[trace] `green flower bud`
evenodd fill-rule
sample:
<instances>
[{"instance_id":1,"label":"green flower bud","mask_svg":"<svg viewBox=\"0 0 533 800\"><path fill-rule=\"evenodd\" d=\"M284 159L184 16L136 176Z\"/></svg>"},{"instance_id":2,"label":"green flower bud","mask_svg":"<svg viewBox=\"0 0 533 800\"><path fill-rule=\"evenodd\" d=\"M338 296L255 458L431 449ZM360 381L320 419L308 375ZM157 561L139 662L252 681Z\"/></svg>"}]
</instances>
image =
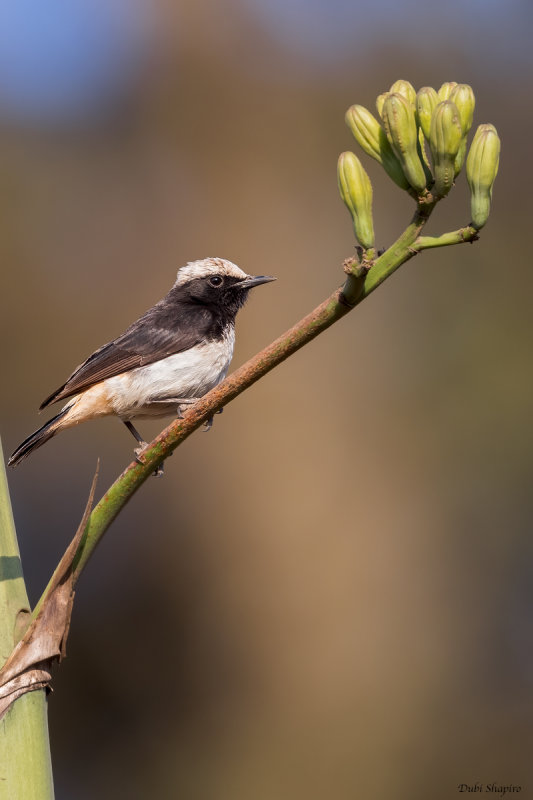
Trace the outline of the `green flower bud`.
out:
<instances>
[{"instance_id":1,"label":"green flower bud","mask_svg":"<svg viewBox=\"0 0 533 800\"><path fill-rule=\"evenodd\" d=\"M374 247L374 234L372 212L372 186L369 178L356 155L351 152L345 152L340 155L338 163L338 182L340 194L352 217L356 236L362 247L368 249Z\"/></svg>"},{"instance_id":2,"label":"green flower bud","mask_svg":"<svg viewBox=\"0 0 533 800\"><path fill-rule=\"evenodd\" d=\"M401 164L405 177L418 194L422 193L426 187L426 177L422 163L417 151L418 137L418 131L413 107L400 93L387 94L383 107L383 120L387 137L395 152Z\"/></svg>"},{"instance_id":3,"label":"green flower bud","mask_svg":"<svg viewBox=\"0 0 533 800\"><path fill-rule=\"evenodd\" d=\"M405 80L397 80L391 87L389 91L391 93L397 93L403 95L414 107L416 100L416 92L414 88L410 82Z\"/></svg>"},{"instance_id":4,"label":"green flower bud","mask_svg":"<svg viewBox=\"0 0 533 800\"><path fill-rule=\"evenodd\" d=\"M467 135L472 125L475 105L475 97L472 88L466 84L457 84L452 90L450 94L449 99L454 102L457 107L459 112L463 136Z\"/></svg>"},{"instance_id":5,"label":"green flower bud","mask_svg":"<svg viewBox=\"0 0 533 800\"><path fill-rule=\"evenodd\" d=\"M377 120L365 107L358 105L352 105L346 113L345 120L354 137L363 150L382 165L389 176L401 188L406 190L410 188L404 174L400 163L395 155L383 129Z\"/></svg>"},{"instance_id":6,"label":"green flower bud","mask_svg":"<svg viewBox=\"0 0 533 800\"><path fill-rule=\"evenodd\" d=\"M453 89L457 86L457 82L447 82L442 84L442 85L438 91L438 98L439 102L449 99L451 93Z\"/></svg>"},{"instance_id":7,"label":"green flower bud","mask_svg":"<svg viewBox=\"0 0 533 800\"><path fill-rule=\"evenodd\" d=\"M389 92L387 92L380 94L376 99L376 108L380 117L382 117L383 104Z\"/></svg>"},{"instance_id":8,"label":"green flower bud","mask_svg":"<svg viewBox=\"0 0 533 800\"><path fill-rule=\"evenodd\" d=\"M478 127L470 148L466 162L466 173L471 193L471 202L472 224L478 231L486 224L490 211L493 184L498 171L500 150L500 140L495 127L490 124L485 124Z\"/></svg>"},{"instance_id":9,"label":"green flower bud","mask_svg":"<svg viewBox=\"0 0 533 800\"><path fill-rule=\"evenodd\" d=\"M423 87L418 92L416 96L416 115L417 123L423 132L424 137L429 140L432 115L438 103L437 91L431 87Z\"/></svg>"},{"instance_id":10,"label":"green flower bud","mask_svg":"<svg viewBox=\"0 0 533 800\"><path fill-rule=\"evenodd\" d=\"M431 126L429 142L431 151L433 157L435 182L434 191L438 197L444 197L452 187L455 175L455 162L463 137L458 109L452 101L447 100L438 104L433 115Z\"/></svg>"}]
</instances>

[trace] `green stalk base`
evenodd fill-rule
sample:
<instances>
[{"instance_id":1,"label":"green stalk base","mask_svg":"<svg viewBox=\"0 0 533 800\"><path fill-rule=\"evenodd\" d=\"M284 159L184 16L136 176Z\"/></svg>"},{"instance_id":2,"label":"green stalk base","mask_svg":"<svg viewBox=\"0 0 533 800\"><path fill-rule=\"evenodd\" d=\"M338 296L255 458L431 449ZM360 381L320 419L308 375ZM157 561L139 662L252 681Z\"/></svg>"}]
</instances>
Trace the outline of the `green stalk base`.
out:
<instances>
[{"instance_id":1,"label":"green stalk base","mask_svg":"<svg viewBox=\"0 0 533 800\"><path fill-rule=\"evenodd\" d=\"M15 702L0 721L0 800L53 800L54 794L47 719L47 703L45 690L38 690L24 695Z\"/></svg>"}]
</instances>

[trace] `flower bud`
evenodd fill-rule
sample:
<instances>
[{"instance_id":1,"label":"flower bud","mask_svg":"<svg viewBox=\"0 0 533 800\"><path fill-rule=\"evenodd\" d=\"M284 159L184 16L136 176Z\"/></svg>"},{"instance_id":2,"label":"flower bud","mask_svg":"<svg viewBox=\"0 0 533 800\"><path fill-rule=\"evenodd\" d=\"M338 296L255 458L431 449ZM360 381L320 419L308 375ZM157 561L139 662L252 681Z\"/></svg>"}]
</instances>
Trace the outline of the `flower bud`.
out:
<instances>
[{"instance_id":1,"label":"flower bud","mask_svg":"<svg viewBox=\"0 0 533 800\"><path fill-rule=\"evenodd\" d=\"M346 113L345 120L354 137L363 150L382 165L389 176L401 188L406 190L410 188L404 174L400 163L395 155L383 129L377 120L365 107L358 105L352 105Z\"/></svg>"},{"instance_id":2,"label":"flower bud","mask_svg":"<svg viewBox=\"0 0 533 800\"><path fill-rule=\"evenodd\" d=\"M383 106L385 99L389 93L390 92L385 92L381 94L376 98L376 108L380 117L384 116L382 114Z\"/></svg>"},{"instance_id":3,"label":"flower bud","mask_svg":"<svg viewBox=\"0 0 533 800\"><path fill-rule=\"evenodd\" d=\"M457 83L452 81L452 82L444 82L438 91L438 98L439 102L449 99L450 95L452 91L457 85Z\"/></svg>"},{"instance_id":4,"label":"flower bud","mask_svg":"<svg viewBox=\"0 0 533 800\"><path fill-rule=\"evenodd\" d=\"M340 194L352 217L356 236L362 247L368 249L374 247L374 234L372 212L372 186L369 178L356 155L348 151L340 154L338 165L338 182Z\"/></svg>"},{"instance_id":5,"label":"flower bud","mask_svg":"<svg viewBox=\"0 0 533 800\"><path fill-rule=\"evenodd\" d=\"M450 94L449 99L455 103L459 112L463 136L467 135L472 125L475 105L475 97L472 88L466 84L457 84L452 90Z\"/></svg>"},{"instance_id":6,"label":"flower bud","mask_svg":"<svg viewBox=\"0 0 533 800\"><path fill-rule=\"evenodd\" d=\"M432 115L438 103L437 93L433 87L423 87L418 92L416 96L416 116L417 122L422 131L425 138L429 140Z\"/></svg>"},{"instance_id":7,"label":"flower bud","mask_svg":"<svg viewBox=\"0 0 533 800\"><path fill-rule=\"evenodd\" d=\"M438 104L432 118L429 142L433 158L435 183L434 190L436 196L443 197L451 190L455 175L455 162L463 137L458 109L452 101L446 100Z\"/></svg>"},{"instance_id":8,"label":"flower bud","mask_svg":"<svg viewBox=\"0 0 533 800\"><path fill-rule=\"evenodd\" d=\"M401 164L405 177L418 194L422 193L426 187L426 178L423 166L417 151L418 137L418 132L413 108L403 95L396 93L387 95L383 105L383 120L387 137L395 152Z\"/></svg>"},{"instance_id":9,"label":"flower bud","mask_svg":"<svg viewBox=\"0 0 533 800\"><path fill-rule=\"evenodd\" d=\"M400 94L405 97L406 100L414 106L416 101L416 92L414 88L410 82L405 80L398 80L391 86L389 92L392 93L396 93Z\"/></svg>"},{"instance_id":10,"label":"flower bud","mask_svg":"<svg viewBox=\"0 0 533 800\"><path fill-rule=\"evenodd\" d=\"M466 163L466 173L471 193L471 202L472 224L478 231L486 224L490 211L493 184L498 171L500 148L500 141L495 127L490 124L479 125L472 142Z\"/></svg>"}]
</instances>

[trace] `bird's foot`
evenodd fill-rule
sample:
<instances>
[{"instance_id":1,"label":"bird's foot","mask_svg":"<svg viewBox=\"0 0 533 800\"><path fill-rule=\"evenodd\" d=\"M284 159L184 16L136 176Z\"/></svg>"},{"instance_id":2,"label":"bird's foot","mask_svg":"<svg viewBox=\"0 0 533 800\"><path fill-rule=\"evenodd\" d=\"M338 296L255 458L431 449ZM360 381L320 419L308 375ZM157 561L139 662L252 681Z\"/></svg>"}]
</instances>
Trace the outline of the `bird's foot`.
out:
<instances>
[{"instance_id":1,"label":"bird's foot","mask_svg":"<svg viewBox=\"0 0 533 800\"><path fill-rule=\"evenodd\" d=\"M203 432L207 432L212 428L214 420L214 415L207 420L206 421L204 425ZM215 414L220 414L222 413L224 409L222 408L215 412Z\"/></svg>"},{"instance_id":2,"label":"bird's foot","mask_svg":"<svg viewBox=\"0 0 533 800\"><path fill-rule=\"evenodd\" d=\"M135 459L139 464L143 466L145 465L145 461L142 454L143 454L144 450L148 447L148 443L143 441L139 446L139 447L134 449ZM164 473L164 466L165 465L161 464L154 470L153 475L155 477L161 477Z\"/></svg>"},{"instance_id":3,"label":"bird's foot","mask_svg":"<svg viewBox=\"0 0 533 800\"><path fill-rule=\"evenodd\" d=\"M130 420L123 420L125 424L139 444L137 448L134 449L135 459L140 465L144 466L146 462L143 457L143 453L148 446L148 444L141 436L133 425ZM163 475L164 470L162 464L155 469L153 475L156 477Z\"/></svg>"},{"instance_id":4,"label":"bird's foot","mask_svg":"<svg viewBox=\"0 0 533 800\"><path fill-rule=\"evenodd\" d=\"M188 409L186 408L191 405L197 402L200 398L196 397L194 398L177 398L172 400L172 402L176 402L177 408L177 419L183 419L183 411Z\"/></svg>"},{"instance_id":5,"label":"bird's foot","mask_svg":"<svg viewBox=\"0 0 533 800\"><path fill-rule=\"evenodd\" d=\"M145 461L142 457L144 450L148 447L148 443L144 441L139 442L139 447L134 449L135 459L140 465L145 465Z\"/></svg>"}]
</instances>

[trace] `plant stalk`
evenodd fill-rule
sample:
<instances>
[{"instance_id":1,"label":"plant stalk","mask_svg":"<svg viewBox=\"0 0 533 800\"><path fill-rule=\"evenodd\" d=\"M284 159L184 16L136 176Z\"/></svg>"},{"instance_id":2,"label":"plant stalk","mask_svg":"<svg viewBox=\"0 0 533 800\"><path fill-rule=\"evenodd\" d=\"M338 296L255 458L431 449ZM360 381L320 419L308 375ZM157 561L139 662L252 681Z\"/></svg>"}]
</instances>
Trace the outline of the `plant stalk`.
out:
<instances>
[{"instance_id":1,"label":"plant stalk","mask_svg":"<svg viewBox=\"0 0 533 800\"><path fill-rule=\"evenodd\" d=\"M142 463L132 462L116 480L93 509L73 562L74 578L78 578L105 532L126 503L155 470L178 446L215 413L275 367L348 313L367 297L402 264L417 254L414 244L437 203L430 198L419 202L411 223L396 241L362 274L348 274L345 283L310 313L243 365L191 407L183 418L174 421L154 439L142 453ZM36 616L48 591L48 586L32 614Z\"/></svg>"},{"instance_id":2,"label":"plant stalk","mask_svg":"<svg viewBox=\"0 0 533 800\"><path fill-rule=\"evenodd\" d=\"M0 800L53 800L54 793L47 720L47 705L45 690L37 690L25 694L18 698L0 720ZM30 618L30 609L21 564L4 465L3 451L0 443L0 665L4 664L23 632Z\"/></svg>"}]
</instances>

